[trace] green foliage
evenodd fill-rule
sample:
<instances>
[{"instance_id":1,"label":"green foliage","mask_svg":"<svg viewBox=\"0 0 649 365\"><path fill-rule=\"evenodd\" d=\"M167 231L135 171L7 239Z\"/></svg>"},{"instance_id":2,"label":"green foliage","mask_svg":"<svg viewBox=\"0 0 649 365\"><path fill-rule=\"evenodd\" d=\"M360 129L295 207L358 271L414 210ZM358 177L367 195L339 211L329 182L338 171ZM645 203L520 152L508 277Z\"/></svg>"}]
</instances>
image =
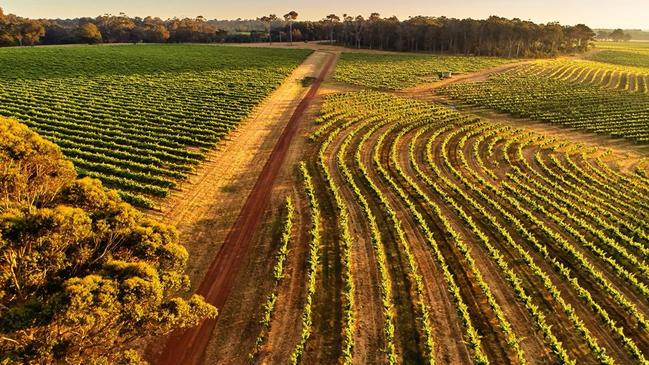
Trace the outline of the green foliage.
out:
<instances>
[{"instance_id":1,"label":"green foliage","mask_svg":"<svg viewBox=\"0 0 649 365\"><path fill-rule=\"evenodd\" d=\"M89 44L94 44L102 42L102 37L101 33L98 28L94 23L86 23L78 27L78 35L81 40Z\"/></svg>"},{"instance_id":2,"label":"green foliage","mask_svg":"<svg viewBox=\"0 0 649 365\"><path fill-rule=\"evenodd\" d=\"M264 309L260 323L262 326L261 330L255 342L255 346L249 355L251 359L258 353L268 334L274 309L278 296L279 285L284 276L284 268L289 252L288 246L291 241L294 217L295 212L292 200L289 194L286 198L285 204L286 214L284 220L280 244L275 255L276 257L275 265L273 267L273 287L264 305Z\"/></svg>"},{"instance_id":3,"label":"green foliage","mask_svg":"<svg viewBox=\"0 0 649 365\"><path fill-rule=\"evenodd\" d=\"M59 190L71 179L75 178L75 173L70 162L63 159L61 152L53 145L49 143L23 125L10 121L3 120L0 124L0 167L0 183L2 207L6 209L16 205L33 204L37 202L48 203L52 201Z\"/></svg>"},{"instance_id":4,"label":"green foliage","mask_svg":"<svg viewBox=\"0 0 649 365\"><path fill-rule=\"evenodd\" d=\"M543 78L553 78L565 81L582 84L594 85L612 89L616 89L649 94L649 68L645 67L623 66L600 62L596 62L584 60L575 60L557 59L555 60L545 60L522 66L517 68L514 73L521 74Z\"/></svg>"},{"instance_id":5,"label":"green foliage","mask_svg":"<svg viewBox=\"0 0 649 365\"><path fill-rule=\"evenodd\" d=\"M323 173L329 190L332 194L334 198L336 210L336 224L340 234L339 243L342 252L341 257L343 286L342 331L342 355L341 362L346 365L352 363L353 357L353 349L355 342L354 335L356 327L356 320L354 312L356 307L355 299L355 287L353 278L352 263L352 253L351 255L353 241L350 230L349 212L338 187L331 174L326 157L326 153L327 149L341 129L336 127L321 144L318 154L318 164Z\"/></svg>"},{"instance_id":6,"label":"green foliage","mask_svg":"<svg viewBox=\"0 0 649 365\"><path fill-rule=\"evenodd\" d=\"M483 311L487 304L495 317L491 324L498 326L507 343L510 356L522 364L528 361L521 345L524 341L510 321L510 313L504 310L475 256L478 251L495 266L521 308L526 310L533 325L558 363L573 364L577 362L573 349L563 342L566 335L575 337L599 364L614 364L618 358L609 355L612 345L583 321L589 316L634 360L639 363L647 363L641 341L634 336L648 327L645 315L638 307L637 299L647 297L646 233L649 183L642 174L631 175L610 167L603 159L607 154L599 154L593 162L592 150L527 131L477 119L437 105L375 92L357 92L327 96L319 120L319 128L310 137L321 144L319 160L326 179L330 179L330 167L335 166L354 198L340 204L344 208L356 203L371 236L375 236L372 209L380 209L385 212L402 256L410 266L411 285L417 295L427 289L419 283L416 264L410 263L409 242L404 237L399 215L395 210L397 200L408 210L438 264L465 331L463 338L471 349L474 363L490 363L482 347L482 329L473 323L475 310ZM471 285L482 291L479 310L464 300L467 287L456 282L459 267L470 274ZM434 340L427 335L427 307L419 305L418 313L420 336L428 349L434 349ZM574 333L553 326L553 315L566 320ZM452 249L458 258L441 253L440 242ZM339 199L339 185L328 183L334 199ZM623 322L613 319L619 310L626 316ZM374 194L363 195L361 183ZM412 292L412 305L422 304ZM378 254L377 270L380 278L381 262ZM368 207L367 198L378 204Z\"/></svg>"},{"instance_id":7,"label":"green foliage","mask_svg":"<svg viewBox=\"0 0 649 365\"><path fill-rule=\"evenodd\" d=\"M362 142L371 136L372 132L391 122L398 126L397 120L405 124L413 119L418 120L434 121L445 115L421 102L394 97L386 94L374 92L359 92L333 96L329 97L323 109L328 117L324 117L323 126L313 135L317 137L333 125L339 126L331 131L322 145L320 155L320 164L325 170L324 152L332 139L346 128L356 125L348 135L352 136L371 122L373 126L362 138ZM423 217L415 208L402 189L398 188L380 165L378 169L404 200L415 216L436 259L444 271L444 278L453 296L458 312L465 327L465 339L472 349L475 362L484 365L489 362L482 348L480 337L470 317L469 310L460 293L460 289L450 271L434 237ZM361 168L361 174L377 196L383 209L387 211L400 242L400 247L408 256L416 300L419 304L418 313L421 331L420 335L424 343L427 363L434 363L434 341L432 337L432 329L428 319L428 310L421 298L423 288L417 272L416 264L413 257L408 254L409 248L396 213L392 209L387 199L373 180L368 177L368 173L361 159L361 144L357 146L355 157L357 163ZM344 162L344 150L350 140L346 137L336 157L346 181L358 195L360 191ZM364 197L359 199L366 216L368 209ZM374 164L378 164L378 153L376 149L373 155ZM388 353L388 361L395 361L395 355ZM389 329L385 328L386 338L390 341ZM381 145L384 134L376 144L377 148ZM334 197L338 193L334 189ZM371 224L372 218L367 218ZM387 285L382 283L383 288Z\"/></svg>"},{"instance_id":8,"label":"green foliage","mask_svg":"<svg viewBox=\"0 0 649 365\"><path fill-rule=\"evenodd\" d=\"M0 49L0 59L4 67L0 71L0 79L41 79L106 76L116 76L170 74L189 72L195 73L219 70L232 72L257 69L292 68L304 58L310 51L301 49L277 49L234 47L211 45L179 45L143 45L139 46L125 45L104 46L96 47L78 46Z\"/></svg>"},{"instance_id":9,"label":"green foliage","mask_svg":"<svg viewBox=\"0 0 649 365\"><path fill-rule=\"evenodd\" d=\"M606 50L592 54L588 58L592 60L614 64L632 66L649 67L649 51L645 50L640 51L631 49L627 50L623 49L618 49L614 50Z\"/></svg>"},{"instance_id":10,"label":"green foliage","mask_svg":"<svg viewBox=\"0 0 649 365\"><path fill-rule=\"evenodd\" d=\"M439 91L469 103L484 106L523 117L546 121L578 129L625 138L644 143L649 142L649 98L645 95L617 90L609 90L589 85L577 84L557 79L542 77L524 71L497 75L485 81L473 83L456 83Z\"/></svg>"},{"instance_id":11,"label":"green foliage","mask_svg":"<svg viewBox=\"0 0 649 365\"><path fill-rule=\"evenodd\" d=\"M188 300L172 297L172 293L188 289L189 281L183 270L188 258L187 250L179 244L176 229L145 218L136 210L121 200L116 192L105 190L99 181L86 178L76 180L71 164L65 160L56 146L46 141L15 121L1 119L0 127L0 263L0 361L10 363L36 362L41 363L62 362L74 364L91 362L102 363L135 364L141 362L137 354L129 349L134 339L164 334L176 328L193 326L203 319L216 316L216 310L199 296L193 296Z\"/></svg>"},{"instance_id":12,"label":"green foliage","mask_svg":"<svg viewBox=\"0 0 649 365\"><path fill-rule=\"evenodd\" d=\"M310 51L194 45L145 45L141 46L81 47L56 47L21 49L0 49L0 115L16 118L59 146L66 157L73 158L79 175L98 178L106 185L120 190L130 203L146 207L154 205L148 197L166 197L172 187L203 159L206 152L238 125L260 101L276 88Z\"/></svg>"},{"instance_id":13,"label":"green foliage","mask_svg":"<svg viewBox=\"0 0 649 365\"><path fill-rule=\"evenodd\" d=\"M507 59L491 57L463 56L417 55L377 54L357 53L343 53L337 65L335 76L336 80L342 81L357 85L378 89L387 89L392 90L415 86L419 84L438 80L438 73L450 71L454 74L471 72L509 62Z\"/></svg>"},{"instance_id":14,"label":"green foliage","mask_svg":"<svg viewBox=\"0 0 649 365\"><path fill-rule=\"evenodd\" d=\"M309 231L310 239L307 260L307 289L305 302L302 315L301 334L300 339L291 354L290 362L293 364L299 363L305 350L305 345L311 334L313 322L313 304L317 289L316 282L320 260L321 248L321 213L319 203L309 170L304 162L300 162L300 170L303 180L304 190L308 198L311 215L311 227Z\"/></svg>"},{"instance_id":15,"label":"green foliage","mask_svg":"<svg viewBox=\"0 0 649 365\"><path fill-rule=\"evenodd\" d=\"M394 305L392 301L392 288L391 281L389 276L387 260L380 231L377 224L375 216L372 211L366 198L354 180L353 175L345 161L346 152L352 139L359 129L357 128L347 135L337 154L337 159L338 165L343 173L345 180L354 192L356 199L370 228L370 237L377 261L379 277L382 309L383 307L384 323L383 333L385 337L386 345L384 351L386 354L388 364L396 364L396 357L394 339L395 335L394 330L395 326L394 309ZM357 161L360 160L360 150L357 150ZM378 123L372 128L377 128L382 125ZM367 135L374 130L371 128Z\"/></svg>"}]
</instances>

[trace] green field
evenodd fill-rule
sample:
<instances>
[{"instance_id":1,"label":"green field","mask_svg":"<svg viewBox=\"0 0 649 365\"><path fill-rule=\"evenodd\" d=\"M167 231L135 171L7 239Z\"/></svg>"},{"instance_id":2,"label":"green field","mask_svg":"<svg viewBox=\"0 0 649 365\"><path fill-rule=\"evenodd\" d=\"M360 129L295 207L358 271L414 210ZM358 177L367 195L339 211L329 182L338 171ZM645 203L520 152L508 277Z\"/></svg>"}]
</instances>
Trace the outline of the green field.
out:
<instances>
[{"instance_id":1,"label":"green field","mask_svg":"<svg viewBox=\"0 0 649 365\"><path fill-rule=\"evenodd\" d=\"M509 62L510 60L492 57L458 56L387 54L352 53L343 53L337 66L335 76L336 80L376 89L393 90L411 87L423 83L437 80L439 72L449 71L455 74L471 72Z\"/></svg>"},{"instance_id":2,"label":"green field","mask_svg":"<svg viewBox=\"0 0 649 365\"><path fill-rule=\"evenodd\" d=\"M543 78L550 78L567 81L580 84L585 84L598 86L610 89L616 89L634 92L649 94L649 67L626 66L586 60L573 60L557 59L555 60L543 60L521 66L511 71L517 74L528 75Z\"/></svg>"},{"instance_id":3,"label":"green field","mask_svg":"<svg viewBox=\"0 0 649 365\"><path fill-rule=\"evenodd\" d=\"M599 42L594 42L595 47L598 49L628 50L645 51L649 51L649 41L639 41L623 42L619 42L601 41Z\"/></svg>"},{"instance_id":4,"label":"green field","mask_svg":"<svg viewBox=\"0 0 649 365\"><path fill-rule=\"evenodd\" d=\"M604 42L597 42L596 45L601 51L591 54L588 58L595 61L628 66L649 67L649 42L624 42L620 43Z\"/></svg>"},{"instance_id":5,"label":"green field","mask_svg":"<svg viewBox=\"0 0 649 365\"><path fill-rule=\"evenodd\" d=\"M542 78L532 74L519 74L510 73L495 76L486 81L474 83L457 83L439 91L469 103L487 107L517 116L546 121L566 126L629 139L645 143L649 143L649 97L643 94L604 89L596 86L577 84L556 79Z\"/></svg>"},{"instance_id":6,"label":"green field","mask_svg":"<svg viewBox=\"0 0 649 365\"><path fill-rule=\"evenodd\" d=\"M605 143L597 147L472 115L433 101L427 102L383 92L363 90L329 95L325 97L317 129L312 135L314 149L307 166L323 178L316 180L316 200L335 203L334 209L325 211L324 232L336 232L342 253L343 302L341 306L343 343L358 345L363 339L354 328L371 314L385 319L374 331L385 336L385 344L376 351L378 359L364 363L455 364L482 364L533 363L539 352L549 356L540 363L573 364L644 364L647 342L637 334L646 331L646 318L637 308L645 303L648 291L644 279L648 268L641 257L646 257L649 196L645 176L620 171ZM533 100L557 101L553 106L559 113L566 112L566 98L559 100L553 92L562 82L535 85L532 80L494 79L501 86L482 100L500 99L500 94L511 96L512 105L528 106ZM436 333L434 318L450 319L449 313L457 314L458 332L447 337L468 345L467 359L449 360L435 347L445 339ZM368 302L353 300L365 289L352 285L371 271L377 278L373 309ZM435 280L443 281L449 297L446 303L454 310L436 314L426 296L439 294L441 290L428 285ZM353 255L363 245L375 255L367 271L354 267L365 258ZM458 83L467 87L456 91L461 95L482 88L484 84ZM524 342L533 338L544 349L531 351ZM510 293L512 300L497 301L495 293ZM480 317L486 310L494 312L492 321ZM343 348L343 358L352 357L349 345ZM512 324L524 320L524 331ZM508 351L503 359L495 349ZM498 276L488 276L491 269L498 271ZM589 95L572 94L587 101ZM604 93L616 91L591 87ZM609 343L602 339L613 332ZM497 345L499 337L509 339ZM439 271L427 269L435 264Z\"/></svg>"},{"instance_id":7,"label":"green field","mask_svg":"<svg viewBox=\"0 0 649 365\"><path fill-rule=\"evenodd\" d=\"M649 67L649 51L643 51L645 52L637 51L609 50L606 50L596 53L589 57L591 60L621 65L632 66Z\"/></svg>"},{"instance_id":8,"label":"green field","mask_svg":"<svg viewBox=\"0 0 649 365\"><path fill-rule=\"evenodd\" d=\"M79 174L99 178L108 186L118 189L126 200L142 206L152 206L151 196L163 197L203 159L205 153L247 116L251 109L280 84L285 78L311 51L305 50L246 48L205 45L127 45L92 47L86 46L0 49L0 115L16 118L61 147L65 155L73 161Z\"/></svg>"},{"instance_id":9,"label":"green field","mask_svg":"<svg viewBox=\"0 0 649 365\"><path fill-rule=\"evenodd\" d=\"M500 74L495 75L484 81L472 83L456 83L438 92L470 104L483 106L522 117L546 121L565 126L623 138L642 143L649 143L649 52L648 43L622 43L600 42L596 45L601 50L588 56L588 60L574 60L566 59L544 60L522 65Z\"/></svg>"}]
</instances>

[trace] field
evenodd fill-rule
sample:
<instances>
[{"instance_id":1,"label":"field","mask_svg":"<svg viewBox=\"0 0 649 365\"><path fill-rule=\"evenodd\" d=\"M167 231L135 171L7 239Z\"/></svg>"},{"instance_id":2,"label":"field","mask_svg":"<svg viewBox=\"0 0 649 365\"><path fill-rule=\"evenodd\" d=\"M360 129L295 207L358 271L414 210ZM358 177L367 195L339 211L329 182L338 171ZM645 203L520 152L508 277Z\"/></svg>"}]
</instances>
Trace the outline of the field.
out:
<instances>
[{"instance_id":1,"label":"field","mask_svg":"<svg viewBox=\"0 0 649 365\"><path fill-rule=\"evenodd\" d=\"M622 66L604 63L581 60L570 61L566 60L553 60L551 61L538 61L521 68L517 69L517 74L525 74L530 76L546 78L551 78L574 83L592 85L612 89L649 94L649 68L645 67L629 66Z\"/></svg>"},{"instance_id":2,"label":"field","mask_svg":"<svg viewBox=\"0 0 649 365\"><path fill-rule=\"evenodd\" d=\"M444 56L437 56L386 54L342 53L336 71L336 80L362 86L379 89L393 90L400 89L431 81L437 80L440 72L450 72L457 74L471 72L509 62L505 59L492 57Z\"/></svg>"},{"instance_id":3,"label":"field","mask_svg":"<svg viewBox=\"0 0 649 365\"><path fill-rule=\"evenodd\" d=\"M565 126L618 137L645 143L649 141L649 97L642 93L631 93L621 90L610 90L598 86L572 82L552 77L539 77L534 67L522 66L505 73L493 76L487 80L473 83L456 83L439 92L467 103L474 104L509 113L516 116L546 121Z\"/></svg>"},{"instance_id":4,"label":"field","mask_svg":"<svg viewBox=\"0 0 649 365\"><path fill-rule=\"evenodd\" d=\"M644 42L616 44L614 43L601 43L601 42L596 45L603 51L595 53L588 58L592 60L614 64L632 66L649 67L649 43Z\"/></svg>"},{"instance_id":5,"label":"field","mask_svg":"<svg viewBox=\"0 0 649 365\"><path fill-rule=\"evenodd\" d=\"M359 92L328 97L323 105L323 122L313 135L319 156L310 163L310 170L320 175L322 197L335 207L324 226L340 247L342 287L342 357L379 363L397 360L409 363L477 363L562 362L596 363L610 360L621 363L645 361L644 354L649 350L646 335L647 290L644 263L647 240L647 180L637 176L621 174L609 166L610 157L606 152L464 115L440 106L373 92ZM457 338L462 338L467 347L456 348Z\"/></svg>"},{"instance_id":6,"label":"field","mask_svg":"<svg viewBox=\"0 0 649 365\"><path fill-rule=\"evenodd\" d=\"M345 49L311 42L308 51L287 44L246 47L179 45L0 49L0 110L60 146L80 174L99 178L127 201L161 208L146 215L178 227L178 240L187 247L190 288L219 309L217 320L203 320L195 327L150 339L138 349L146 358L160 364L649 364L649 92L649 74L642 45L597 44L601 49L587 55L538 60L517 60L488 57L414 54ZM441 81L438 73L449 71L454 75Z\"/></svg>"},{"instance_id":7,"label":"field","mask_svg":"<svg viewBox=\"0 0 649 365\"><path fill-rule=\"evenodd\" d=\"M614 364L646 363L649 344L647 329L649 271L645 264L649 239L649 185L645 147L649 139L649 100L643 89L608 84L583 74L642 70L590 61L568 59L527 62L502 68L499 63L475 65L454 83L423 77L416 63L404 63L408 56L343 53L332 81L304 134L308 141L289 181L293 189L278 189L291 197L290 204L278 200L267 221L275 231L271 246L261 233L255 240L255 250L272 257L247 280L272 276L272 283L259 290L239 289L236 304L257 302L254 319L236 313L234 307L225 307L228 324L217 324L217 329L251 329L251 320L262 325L217 351L247 353L260 363L414 363L539 364L543 363ZM476 116L488 110L509 113L493 119ZM247 356L227 358L245 364ZM622 148L610 135L627 141ZM283 331L299 335L281 339ZM297 311L302 320L290 322ZM297 295L295 280L302 281ZM376 57L375 70L368 65Z\"/></svg>"},{"instance_id":8,"label":"field","mask_svg":"<svg viewBox=\"0 0 649 365\"><path fill-rule=\"evenodd\" d=\"M65 155L73 161L79 174L98 178L111 187L118 189L124 199L141 206L153 207L155 198L166 197L179 181L186 178L209 150L238 125L262 99L275 89L310 52L303 50L256 49L184 45L94 47L64 47L0 50L0 115L16 118L61 147Z\"/></svg>"}]
</instances>

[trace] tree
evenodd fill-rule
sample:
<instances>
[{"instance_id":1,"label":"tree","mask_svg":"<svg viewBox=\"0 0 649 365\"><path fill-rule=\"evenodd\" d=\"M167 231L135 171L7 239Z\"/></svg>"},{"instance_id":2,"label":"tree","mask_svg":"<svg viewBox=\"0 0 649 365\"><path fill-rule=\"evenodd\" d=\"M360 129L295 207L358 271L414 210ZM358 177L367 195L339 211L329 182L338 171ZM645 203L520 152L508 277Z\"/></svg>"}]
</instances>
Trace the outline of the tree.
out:
<instances>
[{"instance_id":1,"label":"tree","mask_svg":"<svg viewBox=\"0 0 649 365\"><path fill-rule=\"evenodd\" d=\"M91 44L97 44L102 42L102 36L100 31L98 27L93 23L85 23L78 28L78 35L81 40L86 43Z\"/></svg>"},{"instance_id":2,"label":"tree","mask_svg":"<svg viewBox=\"0 0 649 365\"><path fill-rule=\"evenodd\" d=\"M45 29L43 25L40 21L36 20L24 20L21 31L26 42L30 45L34 45L38 43L39 39L45 35Z\"/></svg>"},{"instance_id":3,"label":"tree","mask_svg":"<svg viewBox=\"0 0 649 365\"><path fill-rule=\"evenodd\" d=\"M340 17L334 14L330 14L325 17L324 21L328 24L329 32L329 37L330 43L334 44L334 39L333 34L334 36L334 30L337 23L340 22Z\"/></svg>"},{"instance_id":4,"label":"tree","mask_svg":"<svg viewBox=\"0 0 649 365\"><path fill-rule=\"evenodd\" d=\"M153 18L149 16L143 19L142 31L143 35L143 41L149 43L163 43L167 41L170 37L170 33L165 25L164 21L159 18Z\"/></svg>"},{"instance_id":5,"label":"tree","mask_svg":"<svg viewBox=\"0 0 649 365\"><path fill-rule=\"evenodd\" d=\"M144 41L150 43L163 43L167 41L170 37L170 33L165 26L160 24L145 27L144 37Z\"/></svg>"},{"instance_id":6,"label":"tree","mask_svg":"<svg viewBox=\"0 0 649 365\"><path fill-rule=\"evenodd\" d=\"M567 33L570 51L574 49L580 52L586 51L590 42L593 40L596 34L587 26L583 24L578 24L568 28Z\"/></svg>"},{"instance_id":7,"label":"tree","mask_svg":"<svg viewBox=\"0 0 649 365\"><path fill-rule=\"evenodd\" d=\"M599 30L597 33L597 38L601 40L603 40L608 39L609 35L609 33L603 30Z\"/></svg>"},{"instance_id":8,"label":"tree","mask_svg":"<svg viewBox=\"0 0 649 365\"><path fill-rule=\"evenodd\" d=\"M139 212L121 200L116 192L104 189L98 180L86 178L78 180L71 162L65 159L57 146L43 139L18 122L0 118L0 194L0 321L0 362L5 363L58 363L75 364L140 363L137 354L130 349L136 339L162 335L175 329L192 326L216 315L216 310L199 296L193 296L186 300L172 295L188 288L189 282L184 269L189 254L180 243L175 229L146 218Z\"/></svg>"},{"instance_id":9,"label":"tree","mask_svg":"<svg viewBox=\"0 0 649 365\"><path fill-rule=\"evenodd\" d=\"M368 43L371 50L374 46L375 39L380 39L382 35L380 31L381 29L381 18L379 13L374 12L370 14L367 23L368 23L368 27L367 31L369 39Z\"/></svg>"},{"instance_id":10,"label":"tree","mask_svg":"<svg viewBox=\"0 0 649 365\"><path fill-rule=\"evenodd\" d=\"M45 29L43 25L40 21L21 18L11 14L7 16L3 16L0 20L0 39L3 43L12 44L16 42L21 46L26 45L35 45L45 33Z\"/></svg>"},{"instance_id":11,"label":"tree","mask_svg":"<svg viewBox=\"0 0 649 365\"><path fill-rule=\"evenodd\" d=\"M546 45L550 47L544 52L552 56L558 53L560 44L565 37L564 30L562 26L559 23L553 22L547 24L543 29L543 40Z\"/></svg>"},{"instance_id":12,"label":"tree","mask_svg":"<svg viewBox=\"0 0 649 365\"><path fill-rule=\"evenodd\" d=\"M270 14L269 16L264 16L256 19L267 25L267 31L269 40L269 44L272 45L272 32L271 34L272 26L272 22L276 21L278 17L274 14Z\"/></svg>"},{"instance_id":13,"label":"tree","mask_svg":"<svg viewBox=\"0 0 649 365\"><path fill-rule=\"evenodd\" d=\"M78 33L79 27L72 27L64 26L55 21L44 21L45 31L45 35L40 39L40 43L45 44L69 44L82 42Z\"/></svg>"},{"instance_id":14,"label":"tree","mask_svg":"<svg viewBox=\"0 0 649 365\"><path fill-rule=\"evenodd\" d=\"M80 38L75 34L79 25L91 22L98 26L104 42L219 42L235 42L260 41L267 33L269 44L277 36L281 43L287 32L291 43L298 38L308 40L327 40L356 48L363 47L402 51L422 51L436 53L456 53L506 57L544 57L567 53L587 51L595 33L585 25L563 26L558 23L536 24L530 21L492 16L484 20L421 16L414 16L402 21L395 17L383 18L377 13L371 13L369 17L329 14L318 22L296 21L298 15L294 10L279 18L273 14L253 20L207 20L202 17L181 19L174 18L163 21L158 18L129 18L124 13L118 16L106 15L93 19L88 18L43 20L46 31L45 39L31 38L20 27L26 20L11 14L0 16L0 45L10 45L39 42L50 44L79 42ZM606 38L609 34L599 32L598 39ZM619 40L629 40L629 35L620 35ZM247 30L248 34L231 34Z\"/></svg>"},{"instance_id":15,"label":"tree","mask_svg":"<svg viewBox=\"0 0 649 365\"><path fill-rule=\"evenodd\" d=\"M135 23L125 13L121 13L117 16L115 16L108 14L98 17L95 21L95 23L101 31L102 37L104 42L112 43L117 42L128 42L131 40L130 33L135 27Z\"/></svg>"},{"instance_id":16,"label":"tree","mask_svg":"<svg viewBox=\"0 0 649 365\"><path fill-rule=\"evenodd\" d=\"M289 31L290 43L292 46L293 36L293 21L297 19L298 15L298 13L294 11L290 11L290 12L284 15L284 20L288 22L289 24Z\"/></svg>"},{"instance_id":17,"label":"tree","mask_svg":"<svg viewBox=\"0 0 649 365\"><path fill-rule=\"evenodd\" d=\"M269 28L269 33L270 43L272 46L272 27L274 22L278 21L279 18L278 18L276 14L271 14L268 16L269 20L268 26Z\"/></svg>"},{"instance_id":18,"label":"tree","mask_svg":"<svg viewBox=\"0 0 649 365\"><path fill-rule=\"evenodd\" d=\"M611 32L608 36L608 38L616 42L619 42L624 40L625 38L625 34L623 30L621 29L615 29L615 30Z\"/></svg>"},{"instance_id":19,"label":"tree","mask_svg":"<svg viewBox=\"0 0 649 365\"><path fill-rule=\"evenodd\" d=\"M356 48L360 48L361 44L361 40L364 28L365 28L365 19L360 15L358 15L354 18L353 23L353 27L354 37L356 41Z\"/></svg>"}]
</instances>

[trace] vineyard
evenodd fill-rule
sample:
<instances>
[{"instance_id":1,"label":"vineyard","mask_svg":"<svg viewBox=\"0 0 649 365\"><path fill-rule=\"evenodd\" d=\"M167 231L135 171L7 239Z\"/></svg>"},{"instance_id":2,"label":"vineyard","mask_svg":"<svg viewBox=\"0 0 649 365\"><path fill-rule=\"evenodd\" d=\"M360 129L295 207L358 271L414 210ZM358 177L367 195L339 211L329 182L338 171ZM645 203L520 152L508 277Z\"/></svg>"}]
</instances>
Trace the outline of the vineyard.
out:
<instances>
[{"instance_id":1,"label":"vineyard","mask_svg":"<svg viewBox=\"0 0 649 365\"><path fill-rule=\"evenodd\" d=\"M605 44L588 56L523 61L480 56L403 54L363 50L351 51L313 42L311 50L257 44L255 48L208 45L155 45L0 49L0 115L16 119L59 147L79 175L98 178L125 200L142 207L165 206L147 215L177 224L178 230L156 232L144 224L119 241L121 246L142 235L147 242L141 253L163 261L150 247L165 247L165 239L185 241L186 248L175 254L189 275L160 278L172 288L194 282L193 289L218 309L218 317L189 323L195 327L154 338L137 353L160 364L649 364L649 159L644 151L649 142L649 67L643 63L649 47ZM38 223L54 232L34 243L67 237L54 218ZM111 196L109 207L129 207L88 179L79 181ZM177 321L185 307L169 305L158 309ZM131 298L131 274L125 274L122 297ZM230 133L253 112L265 114L240 126L236 134ZM100 225L111 248L113 227ZM78 321L91 328L93 323L81 314ZM232 140L217 152L214 148L225 138ZM4 270L6 281L12 283L12 270ZM16 221L27 231L32 221ZM183 190L166 199L185 180ZM110 219L129 219L111 212ZM39 163L38 152L28 156ZM92 246L92 239L77 239Z\"/></svg>"},{"instance_id":2,"label":"vineyard","mask_svg":"<svg viewBox=\"0 0 649 365\"><path fill-rule=\"evenodd\" d=\"M649 266L649 161L641 150L649 141L649 102L645 68L569 58L507 64L501 59L341 52L333 77L311 115L305 119L299 150L288 163L289 176L275 188L274 207L267 210L267 224L254 239L255 247L242 276L249 284L240 286L216 327L217 334L237 333L234 339L219 339L225 344L211 347L216 360L235 363L346 364L649 364ZM626 146L635 144L639 150L606 146L607 136L622 137ZM444 69L464 75L441 82L436 73ZM561 127L572 127L570 136L562 136ZM512 116L495 115L488 110L507 112ZM250 312L241 313L240 305L250 306ZM594 140L586 138L593 133L604 135ZM536 121L534 128L525 128L530 119ZM263 280L257 289L249 285Z\"/></svg>"},{"instance_id":3,"label":"vineyard","mask_svg":"<svg viewBox=\"0 0 649 365\"><path fill-rule=\"evenodd\" d=\"M607 50L591 56L592 60L614 64L636 66L649 67L649 51L639 52L619 51Z\"/></svg>"},{"instance_id":4,"label":"vineyard","mask_svg":"<svg viewBox=\"0 0 649 365\"><path fill-rule=\"evenodd\" d=\"M633 66L649 67L649 48L646 43L619 44L601 43L597 46L603 49L603 50L589 56L589 59L596 61L609 63L613 64Z\"/></svg>"},{"instance_id":5,"label":"vineyard","mask_svg":"<svg viewBox=\"0 0 649 365\"><path fill-rule=\"evenodd\" d=\"M63 47L8 50L0 50L0 115L16 118L61 148L66 157L72 159L79 175L99 178L105 185L118 189L125 200L140 206L153 207L153 198L164 197L204 159L205 153L238 125L259 102L278 86L284 79L309 54L308 50L252 49L211 46L167 45L144 45L140 47L124 46L100 47Z\"/></svg>"},{"instance_id":6,"label":"vineyard","mask_svg":"<svg viewBox=\"0 0 649 365\"><path fill-rule=\"evenodd\" d=\"M340 81L362 86L378 89L393 90L414 86L418 84L438 80L440 72L450 72L455 75L474 71L510 62L510 60L492 57L460 56L445 56L385 54L343 53L337 66L335 78Z\"/></svg>"},{"instance_id":7,"label":"vineyard","mask_svg":"<svg viewBox=\"0 0 649 365\"><path fill-rule=\"evenodd\" d=\"M649 97L642 93L631 93L620 90L611 90L591 85L578 84L557 78L550 78L535 74L535 67L521 66L523 69L515 69L507 73L495 75L484 81L472 83L457 83L443 89L438 92L460 100L469 104L474 104L509 113L515 116L545 121L577 129L624 138L644 143L649 142Z\"/></svg>"},{"instance_id":8,"label":"vineyard","mask_svg":"<svg viewBox=\"0 0 649 365\"><path fill-rule=\"evenodd\" d=\"M627 66L621 66L597 62L578 60L571 61L567 60L553 60L551 61L538 61L534 63L517 68L514 73L518 75L528 75L534 77L551 78L569 82L592 85L610 89L616 89L647 94L649 94L649 68L645 67Z\"/></svg>"},{"instance_id":9,"label":"vineyard","mask_svg":"<svg viewBox=\"0 0 649 365\"><path fill-rule=\"evenodd\" d=\"M144 365L649 365L649 35L646 0L631 3L608 2L456 1L440 4L420 0L401 4L373 3L371 8L330 3L243 0L228 3L200 1L126 1L117 8L100 2L39 0L0 3L0 364Z\"/></svg>"},{"instance_id":10,"label":"vineyard","mask_svg":"<svg viewBox=\"0 0 649 365\"><path fill-rule=\"evenodd\" d=\"M612 152L568 142L459 113L442 106L371 91L364 91L327 96L315 131L311 134L313 157L300 167L312 208L319 212L317 200L326 210L313 216L312 255L338 246L338 265L323 270L337 270L342 286L322 286L324 279L309 277L307 306L329 296L332 289L343 299L337 310L339 352L327 355L344 363L600 363L611 364L646 363L649 341L647 330L649 269L645 265L649 240L649 180L639 173L623 173L614 165ZM320 359L308 345L311 329L319 326L305 313L306 349L301 344L293 358Z\"/></svg>"}]
</instances>

